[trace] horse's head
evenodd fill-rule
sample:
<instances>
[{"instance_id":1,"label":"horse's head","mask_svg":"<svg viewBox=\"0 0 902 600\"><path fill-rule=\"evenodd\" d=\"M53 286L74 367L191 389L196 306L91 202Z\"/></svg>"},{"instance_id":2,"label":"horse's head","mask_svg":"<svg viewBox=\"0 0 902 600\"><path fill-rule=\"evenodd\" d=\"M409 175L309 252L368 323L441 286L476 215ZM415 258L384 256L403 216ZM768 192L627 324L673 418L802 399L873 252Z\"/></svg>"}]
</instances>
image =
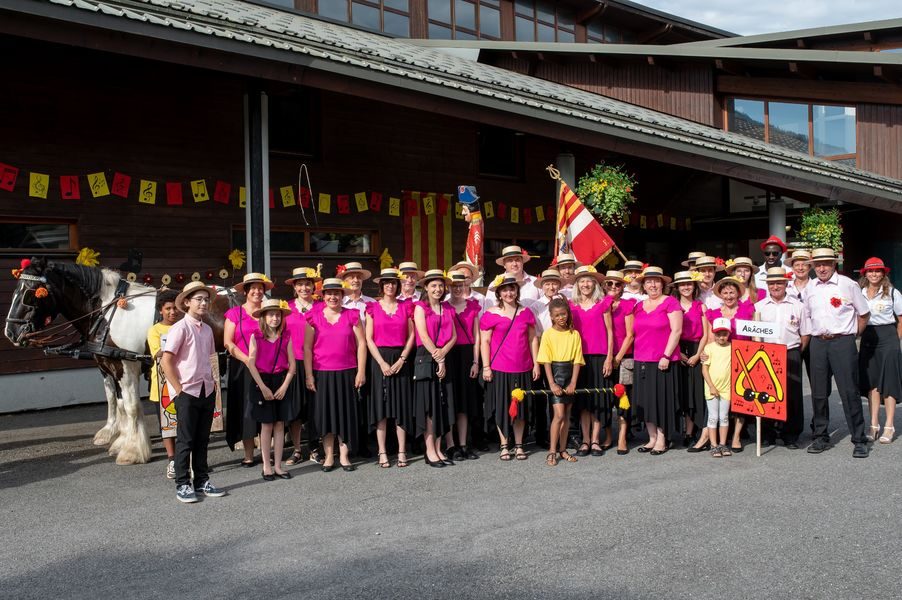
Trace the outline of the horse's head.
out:
<instances>
[{"instance_id":1,"label":"horse's head","mask_svg":"<svg viewBox=\"0 0 902 600\"><path fill-rule=\"evenodd\" d=\"M27 346L28 334L41 330L54 320L60 312L56 287L48 264L45 258L33 258L29 261L23 261L23 268L17 271L18 283L14 291L5 327L5 335L16 346Z\"/></svg>"}]
</instances>

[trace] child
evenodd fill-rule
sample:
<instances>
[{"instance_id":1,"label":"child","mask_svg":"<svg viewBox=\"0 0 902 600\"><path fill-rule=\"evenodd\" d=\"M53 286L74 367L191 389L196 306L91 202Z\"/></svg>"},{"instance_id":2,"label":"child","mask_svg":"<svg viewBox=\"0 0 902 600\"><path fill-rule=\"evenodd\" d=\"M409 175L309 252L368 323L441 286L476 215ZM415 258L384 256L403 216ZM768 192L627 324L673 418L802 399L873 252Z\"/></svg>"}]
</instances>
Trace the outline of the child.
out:
<instances>
[{"instance_id":1,"label":"child","mask_svg":"<svg viewBox=\"0 0 902 600\"><path fill-rule=\"evenodd\" d=\"M177 499L184 503L198 502L197 493L210 497L223 497L226 492L217 488L209 481L208 472L207 451L214 410L216 393L211 359L216 353L212 329L202 321L214 296L214 291L200 282L190 282L176 298L176 307L186 313L185 317L173 325L169 331L162 360L162 367L177 409L176 468ZM189 465L193 468L194 480L192 485Z\"/></svg>"},{"instance_id":2,"label":"child","mask_svg":"<svg viewBox=\"0 0 902 600\"><path fill-rule=\"evenodd\" d=\"M251 412L254 419L261 424L260 441L263 464L262 478L267 481L274 481L276 476L283 479L291 479L291 474L282 470L282 457L284 446L285 423L291 419L289 402L284 401L296 369L290 331L285 330L284 317L291 312L286 302L275 299L264 300L259 309L251 315L259 321L259 330L254 331L249 343L248 359L246 364L248 371L257 386L250 391ZM266 459L271 453L271 442L274 442L274 466Z\"/></svg>"},{"instance_id":3,"label":"child","mask_svg":"<svg viewBox=\"0 0 902 600\"><path fill-rule=\"evenodd\" d=\"M578 460L567 452L568 428L574 393L580 368L585 363L580 334L573 328L572 317L568 301L562 296L558 295L551 299L548 310L552 327L543 333L536 361L544 366L546 378L554 395L550 401L554 414L550 429L550 451L545 460L548 466L556 466L558 448L561 458L569 462L574 462Z\"/></svg>"},{"instance_id":4,"label":"child","mask_svg":"<svg viewBox=\"0 0 902 600\"><path fill-rule=\"evenodd\" d=\"M161 317L160 321L151 326L147 333L147 342L150 354L155 362L151 369L151 377L149 398L151 402L159 403L160 423L162 441L166 452L168 461L166 475L167 479L175 479L175 454L177 423L175 416L175 407L163 374L161 370L161 360L167 335L172 326L182 317L176 306L175 302L178 292L174 290L166 289L159 292L156 305Z\"/></svg>"},{"instance_id":5,"label":"child","mask_svg":"<svg viewBox=\"0 0 902 600\"><path fill-rule=\"evenodd\" d=\"M712 457L732 456L732 451L726 444L729 422L731 374L731 360L732 356L730 339L731 329L730 320L725 318L716 318L713 323L712 330L714 341L706 345L704 353L707 357L702 366L702 374L705 381L705 393L708 416L707 424Z\"/></svg>"}]
</instances>

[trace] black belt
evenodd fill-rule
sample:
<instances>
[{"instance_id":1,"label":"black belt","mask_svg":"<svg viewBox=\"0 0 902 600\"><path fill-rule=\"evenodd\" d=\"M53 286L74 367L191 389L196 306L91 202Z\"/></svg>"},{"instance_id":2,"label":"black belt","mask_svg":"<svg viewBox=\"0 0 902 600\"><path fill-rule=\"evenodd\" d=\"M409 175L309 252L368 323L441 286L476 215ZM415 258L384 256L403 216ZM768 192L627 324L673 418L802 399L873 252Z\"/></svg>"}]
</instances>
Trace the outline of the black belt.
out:
<instances>
[{"instance_id":1,"label":"black belt","mask_svg":"<svg viewBox=\"0 0 902 600\"><path fill-rule=\"evenodd\" d=\"M821 335L814 336L812 337L823 340L827 340L827 341L843 337L851 336L853 334L825 334Z\"/></svg>"}]
</instances>

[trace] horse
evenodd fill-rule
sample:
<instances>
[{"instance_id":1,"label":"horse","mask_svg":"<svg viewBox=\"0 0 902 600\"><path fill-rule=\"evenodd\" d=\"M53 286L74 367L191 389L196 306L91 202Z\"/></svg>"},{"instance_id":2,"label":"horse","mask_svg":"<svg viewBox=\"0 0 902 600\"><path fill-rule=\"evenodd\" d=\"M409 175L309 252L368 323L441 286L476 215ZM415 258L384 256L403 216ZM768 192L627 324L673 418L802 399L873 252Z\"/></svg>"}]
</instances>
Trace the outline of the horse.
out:
<instances>
[{"instance_id":1,"label":"horse","mask_svg":"<svg viewBox=\"0 0 902 600\"><path fill-rule=\"evenodd\" d=\"M67 263L48 262L45 258L34 257L14 273L18 278L5 326L5 336L17 347L38 347L50 352L75 356L91 354L103 376L108 411L106 423L92 438L95 445L109 445L109 453L119 465L147 463L151 455L150 440L145 428L139 388L142 366L149 358L145 353L147 331L155 321L157 289L124 279L116 271ZM218 292L206 321L213 328L217 351L223 351L223 316L230 304L231 297ZM66 320L63 324L50 326L60 315Z\"/></svg>"}]
</instances>

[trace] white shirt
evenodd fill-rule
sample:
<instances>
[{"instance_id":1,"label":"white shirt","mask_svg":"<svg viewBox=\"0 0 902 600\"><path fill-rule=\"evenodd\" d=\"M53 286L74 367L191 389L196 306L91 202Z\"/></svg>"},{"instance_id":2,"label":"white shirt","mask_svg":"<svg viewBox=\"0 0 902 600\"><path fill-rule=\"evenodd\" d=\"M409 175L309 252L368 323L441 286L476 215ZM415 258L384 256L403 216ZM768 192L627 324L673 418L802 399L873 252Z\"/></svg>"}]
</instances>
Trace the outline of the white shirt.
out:
<instances>
[{"instance_id":1,"label":"white shirt","mask_svg":"<svg viewBox=\"0 0 902 600\"><path fill-rule=\"evenodd\" d=\"M792 297L802 302L802 295L805 288L799 289L796 285L796 278L794 277L787 285L787 289L786 291L787 295ZM809 278L806 285L810 285L812 280Z\"/></svg>"},{"instance_id":2,"label":"white shirt","mask_svg":"<svg viewBox=\"0 0 902 600\"><path fill-rule=\"evenodd\" d=\"M560 288L558 293L568 299L572 299L573 294L574 286L573 284L567 284Z\"/></svg>"},{"instance_id":3,"label":"white shirt","mask_svg":"<svg viewBox=\"0 0 902 600\"><path fill-rule=\"evenodd\" d=\"M811 336L831 335L858 335L857 317L869 314L870 309L859 285L847 277L835 273L825 282L816 277L807 285L803 293L803 302L809 312L811 323Z\"/></svg>"},{"instance_id":4,"label":"white shirt","mask_svg":"<svg viewBox=\"0 0 902 600\"><path fill-rule=\"evenodd\" d=\"M641 293L632 292L627 290L624 290L621 296L624 299L631 299L641 302L649 298L648 297L647 294Z\"/></svg>"},{"instance_id":5,"label":"white shirt","mask_svg":"<svg viewBox=\"0 0 902 600\"><path fill-rule=\"evenodd\" d=\"M420 292L416 291L410 296L406 296L400 293L398 294L397 299L399 301L409 300L416 301L420 300L421 296Z\"/></svg>"},{"instance_id":6,"label":"white shirt","mask_svg":"<svg viewBox=\"0 0 902 600\"><path fill-rule=\"evenodd\" d=\"M775 340L770 339L765 341L786 345L787 349L799 348L801 342L801 336L809 336L809 318L808 311L802 303L787 294L782 301L777 302L769 295L755 304L755 310L759 315L761 321L776 323L780 326L780 337Z\"/></svg>"},{"instance_id":7,"label":"white shirt","mask_svg":"<svg viewBox=\"0 0 902 600\"><path fill-rule=\"evenodd\" d=\"M723 305L722 300L715 294L712 285L711 289L701 291L699 298L708 310L719 310Z\"/></svg>"},{"instance_id":8,"label":"white shirt","mask_svg":"<svg viewBox=\"0 0 902 600\"><path fill-rule=\"evenodd\" d=\"M539 299L533 300L527 300L522 303L533 312L536 319L536 335L541 336L542 332L552 327L548 307L551 299L543 294Z\"/></svg>"},{"instance_id":9,"label":"white shirt","mask_svg":"<svg viewBox=\"0 0 902 600\"><path fill-rule=\"evenodd\" d=\"M361 295L358 300L352 300L349 295L345 295L342 300L342 308L353 308L358 310L360 314L361 324L365 323L365 312L367 304L375 301L375 299L365 295Z\"/></svg>"},{"instance_id":10,"label":"white shirt","mask_svg":"<svg viewBox=\"0 0 902 600\"><path fill-rule=\"evenodd\" d=\"M767 268L766 263L759 266L759 270L754 276L755 284L757 289L767 290L767 285L766 280L767 274L766 272ZM785 272L788 273L794 272L792 268L785 265L781 262L779 266L783 267Z\"/></svg>"},{"instance_id":11,"label":"white shirt","mask_svg":"<svg viewBox=\"0 0 902 600\"><path fill-rule=\"evenodd\" d=\"M886 297L879 293L872 299L867 299L867 287L861 289L861 290L870 308L870 318L867 324L872 326L887 325L895 325L894 315L902 316L902 293L898 292L895 288L890 287L890 296Z\"/></svg>"}]
</instances>

